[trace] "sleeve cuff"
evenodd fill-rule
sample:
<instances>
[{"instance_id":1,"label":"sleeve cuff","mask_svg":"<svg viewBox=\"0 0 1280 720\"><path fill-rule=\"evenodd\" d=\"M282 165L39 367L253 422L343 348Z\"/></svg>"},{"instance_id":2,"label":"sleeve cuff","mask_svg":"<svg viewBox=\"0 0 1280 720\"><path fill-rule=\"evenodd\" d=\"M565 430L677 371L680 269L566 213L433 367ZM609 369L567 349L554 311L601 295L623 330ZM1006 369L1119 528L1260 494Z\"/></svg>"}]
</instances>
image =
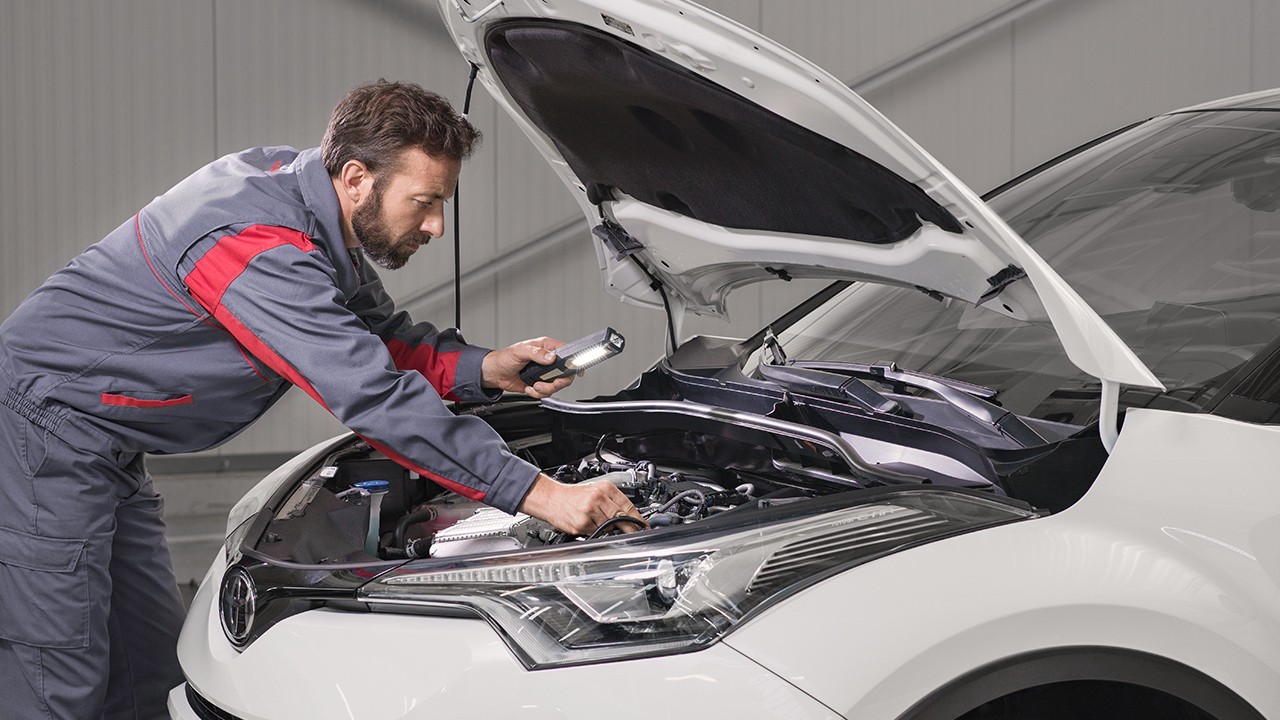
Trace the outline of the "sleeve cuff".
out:
<instances>
[{"instance_id":1,"label":"sleeve cuff","mask_svg":"<svg viewBox=\"0 0 1280 720\"><path fill-rule=\"evenodd\" d=\"M482 364L485 357L492 350L476 346L467 346L461 352L455 371L453 387L450 394L463 402L492 402L498 400L502 395L502 391L497 389L489 389L482 387Z\"/></svg>"},{"instance_id":2,"label":"sleeve cuff","mask_svg":"<svg viewBox=\"0 0 1280 720\"><path fill-rule=\"evenodd\" d=\"M539 469L525 461L512 456L492 483L490 492L485 495L484 503L511 514L516 513L540 473Z\"/></svg>"}]
</instances>

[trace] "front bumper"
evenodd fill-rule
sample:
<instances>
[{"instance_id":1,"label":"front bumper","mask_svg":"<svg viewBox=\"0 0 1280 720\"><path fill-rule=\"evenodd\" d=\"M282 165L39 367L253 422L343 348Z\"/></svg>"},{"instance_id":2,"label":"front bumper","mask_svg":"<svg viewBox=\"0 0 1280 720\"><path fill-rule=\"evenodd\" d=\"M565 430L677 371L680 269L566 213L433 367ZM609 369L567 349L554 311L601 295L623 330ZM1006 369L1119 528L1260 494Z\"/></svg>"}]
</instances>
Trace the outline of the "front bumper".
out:
<instances>
[{"instance_id":1,"label":"front bumper","mask_svg":"<svg viewBox=\"0 0 1280 720\"><path fill-rule=\"evenodd\" d=\"M486 621L467 618L315 610L284 619L242 652L237 652L224 637L214 604L223 568L219 559L195 597L179 643L179 657L190 687L214 709L194 707L182 685L170 694L171 713L181 720L268 720L291 717L325 718L479 718L512 717L524 720L597 716L649 718L666 711L689 717L777 717L798 720L838 720L841 716L722 642L696 653L531 672L525 669Z\"/></svg>"}]
</instances>

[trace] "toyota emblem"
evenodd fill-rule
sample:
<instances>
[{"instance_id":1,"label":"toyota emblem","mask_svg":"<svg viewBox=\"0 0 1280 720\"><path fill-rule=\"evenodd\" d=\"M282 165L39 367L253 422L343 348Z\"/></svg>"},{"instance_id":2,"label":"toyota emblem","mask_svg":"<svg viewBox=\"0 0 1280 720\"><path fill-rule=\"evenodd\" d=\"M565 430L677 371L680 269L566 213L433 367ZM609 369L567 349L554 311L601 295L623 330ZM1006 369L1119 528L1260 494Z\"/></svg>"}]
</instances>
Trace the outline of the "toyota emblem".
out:
<instances>
[{"instance_id":1,"label":"toyota emblem","mask_svg":"<svg viewBox=\"0 0 1280 720\"><path fill-rule=\"evenodd\" d=\"M238 646L245 644L249 638L252 630L256 606L256 589L252 578L243 567L232 567L225 577L221 586L220 617L224 632L232 643Z\"/></svg>"}]
</instances>

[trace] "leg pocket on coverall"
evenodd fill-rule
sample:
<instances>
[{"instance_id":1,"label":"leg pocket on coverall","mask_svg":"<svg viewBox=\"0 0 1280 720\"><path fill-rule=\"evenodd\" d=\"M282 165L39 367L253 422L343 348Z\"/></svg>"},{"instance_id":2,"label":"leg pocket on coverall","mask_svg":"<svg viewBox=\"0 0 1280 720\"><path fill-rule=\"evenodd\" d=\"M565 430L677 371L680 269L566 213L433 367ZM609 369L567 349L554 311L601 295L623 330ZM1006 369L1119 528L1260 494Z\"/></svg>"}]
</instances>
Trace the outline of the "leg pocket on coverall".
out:
<instances>
[{"instance_id":1,"label":"leg pocket on coverall","mask_svg":"<svg viewBox=\"0 0 1280 720\"><path fill-rule=\"evenodd\" d=\"M86 539L47 538L0 527L0 638L11 641L44 648L83 648L88 646L90 611L89 575L84 560Z\"/></svg>"},{"instance_id":2,"label":"leg pocket on coverall","mask_svg":"<svg viewBox=\"0 0 1280 720\"><path fill-rule=\"evenodd\" d=\"M34 478L44 464L48 450L48 431L29 422L24 422L22 426L22 430L19 434L20 448L26 469L26 475L27 479Z\"/></svg>"}]
</instances>

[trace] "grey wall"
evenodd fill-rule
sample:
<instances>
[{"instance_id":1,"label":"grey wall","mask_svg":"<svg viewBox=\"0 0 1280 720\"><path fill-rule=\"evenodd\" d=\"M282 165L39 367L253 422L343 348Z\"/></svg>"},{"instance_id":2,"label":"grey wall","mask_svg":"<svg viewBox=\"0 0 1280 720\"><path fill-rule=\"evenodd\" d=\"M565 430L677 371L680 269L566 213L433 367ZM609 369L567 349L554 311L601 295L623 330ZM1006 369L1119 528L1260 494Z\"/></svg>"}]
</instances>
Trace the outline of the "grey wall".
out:
<instances>
[{"instance_id":1,"label":"grey wall","mask_svg":"<svg viewBox=\"0 0 1280 720\"><path fill-rule=\"evenodd\" d=\"M193 169L223 153L258 144L316 145L331 107L351 85L380 77L413 80L461 101L466 69L449 46L433 5L421 0L3 0L0 4L0 315L6 315L45 277ZM1280 84L1279 6L1271 0L858 0L714 0L709 6L790 46L856 86L884 68L909 68L873 85L865 96L979 191L1109 129L1176 106ZM471 115L487 139L463 173L463 268L482 277L465 285L463 326L473 343L504 343L543 333L570 339L609 323L625 332L629 352L588 374L570 393L577 398L619 386L652 361L662 350L662 315L614 303L603 296L584 228L574 229L575 206L523 137L479 92ZM256 428L217 453L254 453L296 449L340 429L302 393L293 393ZM415 315L451 325L454 310L447 286L453 259L448 242L437 242L387 282ZM732 323L692 319L687 331L742 336L778 314L814 287L778 284L743 289L731 300ZM538 238L559 230L516 267L486 276L483 270Z\"/></svg>"}]
</instances>

